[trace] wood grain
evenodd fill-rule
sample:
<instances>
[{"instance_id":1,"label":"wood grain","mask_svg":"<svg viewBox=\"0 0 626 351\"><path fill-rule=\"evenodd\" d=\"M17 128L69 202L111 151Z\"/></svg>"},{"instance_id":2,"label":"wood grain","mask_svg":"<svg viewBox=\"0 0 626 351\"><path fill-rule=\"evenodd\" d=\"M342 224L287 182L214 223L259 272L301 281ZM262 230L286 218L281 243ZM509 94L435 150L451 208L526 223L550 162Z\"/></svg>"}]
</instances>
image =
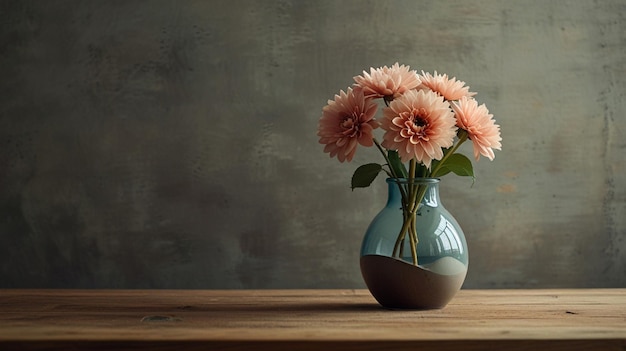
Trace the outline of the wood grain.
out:
<instances>
[{"instance_id":1,"label":"wood grain","mask_svg":"<svg viewBox=\"0 0 626 351\"><path fill-rule=\"evenodd\" d=\"M413 312L382 309L366 290L0 290L0 350L131 349L167 350L238 349L311 350L324 349L371 350L375 349L414 350L433 348L440 350L471 350L494 349L521 350L547 349L556 350L626 350L626 289L595 289L591 290L462 290L445 309Z\"/></svg>"}]
</instances>

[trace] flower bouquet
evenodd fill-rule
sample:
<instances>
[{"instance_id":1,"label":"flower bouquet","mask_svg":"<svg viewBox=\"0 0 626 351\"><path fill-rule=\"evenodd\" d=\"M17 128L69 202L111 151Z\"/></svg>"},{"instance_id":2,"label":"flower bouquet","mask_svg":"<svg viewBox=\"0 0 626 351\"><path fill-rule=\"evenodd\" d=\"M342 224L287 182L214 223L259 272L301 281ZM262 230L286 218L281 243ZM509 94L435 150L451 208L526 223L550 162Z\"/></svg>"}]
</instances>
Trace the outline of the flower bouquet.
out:
<instances>
[{"instance_id":1,"label":"flower bouquet","mask_svg":"<svg viewBox=\"0 0 626 351\"><path fill-rule=\"evenodd\" d=\"M415 225L416 215L428 188L422 183L413 181L420 178L439 178L449 173L475 178L471 160L457 150L468 140L473 143L473 156L478 161L481 155L491 160L495 157L493 149L501 150L500 129L484 104L480 106L464 82L443 74L418 73L407 66L396 63L390 67L373 68L354 78L355 83L346 92L342 90L324 107L317 134L325 152L343 162L352 160L359 145L367 147L376 146L384 159L384 163L368 163L357 168L352 177L351 189L369 186L380 172L385 172L390 179L405 180L396 182L401 195L402 213L402 225L395 241L392 257L407 260L417 267L419 260L416 248L420 236ZM376 119L380 99L385 103L381 119ZM374 131L379 127L384 131L381 142L374 135ZM402 257L405 244L410 248L410 258Z\"/></svg>"}]
</instances>

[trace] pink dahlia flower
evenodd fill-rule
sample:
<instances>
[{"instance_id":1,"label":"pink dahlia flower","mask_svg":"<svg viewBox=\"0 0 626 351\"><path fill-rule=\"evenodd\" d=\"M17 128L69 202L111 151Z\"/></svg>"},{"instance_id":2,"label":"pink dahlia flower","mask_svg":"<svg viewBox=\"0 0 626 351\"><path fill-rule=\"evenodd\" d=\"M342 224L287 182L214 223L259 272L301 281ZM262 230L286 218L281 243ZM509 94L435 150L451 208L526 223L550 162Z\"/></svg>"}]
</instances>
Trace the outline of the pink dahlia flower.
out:
<instances>
[{"instance_id":1,"label":"pink dahlia flower","mask_svg":"<svg viewBox=\"0 0 626 351\"><path fill-rule=\"evenodd\" d=\"M385 66L378 69L370 68L370 74L363 70L363 75L354 77L357 86L361 87L367 97L378 98L383 98L388 102L398 97L407 91L416 88L420 83L419 76L415 70L409 70L409 66L401 65L396 63L390 67Z\"/></svg>"},{"instance_id":2,"label":"pink dahlia flower","mask_svg":"<svg viewBox=\"0 0 626 351\"><path fill-rule=\"evenodd\" d=\"M400 157L403 162L415 159L429 168L433 159L438 160L443 157L443 148L447 148L453 145L454 138L457 130L455 118L448 102L434 92L426 90L411 90L391 102L389 107L384 109L384 116L380 126L386 131L383 137L382 146L388 149L397 150Z\"/></svg>"},{"instance_id":3,"label":"pink dahlia flower","mask_svg":"<svg viewBox=\"0 0 626 351\"><path fill-rule=\"evenodd\" d=\"M323 109L323 114L319 122L318 136L320 137L319 142L325 144L324 151L330 153L330 157L336 156L340 162L351 161L354 156L358 144L369 147L373 145L373 130L378 127L378 123L374 118L377 108L377 104L371 99L366 98L361 89L356 89L348 88L346 93L342 90L339 95L335 95L334 100L328 100L328 104Z\"/></svg>"},{"instance_id":4,"label":"pink dahlia flower","mask_svg":"<svg viewBox=\"0 0 626 351\"><path fill-rule=\"evenodd\" d=\"M457 101L452 102L452 107L456 115L458 127L468 132L469 139L473 142L474 157L478 161L481 154L493 161L495 155L493 149L501 150L501 143L500 126L494 123L495 121L484 104L479 106L477 101L472 98L464 97Z\"/></svg>"},{"instance_id":5,"label":"pink dahlia flower","mask_svg":"<svg viewBox=\"0 0 626 351\"><path fill-rule=\"evenodd\" d=\"M420 76L421 84L419 89L429 89L437 93L442 96L447 100L457 100L465 96L471 97L477 94L474 92L469 92L469 87L465 86L465 82L458 80L454 77L450 79L448 78L447 74L437 74L436 70L433 75L432 75L423 71Z\"/></svg>"}]
</instances>

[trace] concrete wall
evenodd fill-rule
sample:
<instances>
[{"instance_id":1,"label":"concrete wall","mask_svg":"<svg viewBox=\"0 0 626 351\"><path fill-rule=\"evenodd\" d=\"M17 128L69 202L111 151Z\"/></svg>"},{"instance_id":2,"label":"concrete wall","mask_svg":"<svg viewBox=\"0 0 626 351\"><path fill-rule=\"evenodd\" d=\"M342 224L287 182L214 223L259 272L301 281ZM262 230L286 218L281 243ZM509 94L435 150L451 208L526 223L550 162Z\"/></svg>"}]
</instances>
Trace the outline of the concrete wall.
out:
<instances>
[{"instance_id":1,"label":"concrete wall","mask_svg":"<svg viewBox=\"0 0 626 351\"><path fill-rule=\"evenodd\" d=\"M360 149L350 165L329 159L317 142L316 129L323 104L364 69L401 62L419 70L445 72L467 82L502 125L503 149L492 163L485 159L475 164L477 179L473 188L467 179L446 176L441 186L443 202L464 227L470 249L470 269L465 288L626 287L626 0L537 1L334 1L0 1L0 288L34 287L73 288L364 288L358 266L359 243L370 220L384 204L387 190L381 177L371 189L350 191L349 180L357 165L380 160L374 149Z\"/></svg>"}]
</instances>

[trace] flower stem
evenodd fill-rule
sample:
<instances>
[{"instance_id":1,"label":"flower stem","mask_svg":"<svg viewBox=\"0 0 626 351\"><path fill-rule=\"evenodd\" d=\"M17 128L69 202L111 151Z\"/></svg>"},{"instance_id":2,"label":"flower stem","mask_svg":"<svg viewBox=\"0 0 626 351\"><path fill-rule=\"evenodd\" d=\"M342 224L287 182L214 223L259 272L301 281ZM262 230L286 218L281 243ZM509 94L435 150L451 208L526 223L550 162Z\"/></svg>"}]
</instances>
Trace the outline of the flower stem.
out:
<instances>
[{"instance_id":1,"label":"flower stem","mask_svg":"<svg viewBox=\"0 0 626 351\"><path fill-rule=\"evenodd\" d=\"M415 227L415 217L414 215L410 215L409 220L411 223L409 226L409 236L411 239L411 258L413 258L413 265L417 267L417 245L418 241L417 236L417 231Z\"/></svg>"},{"instance_id":2,"label":"flower stem","mask_svg":"<svg viewBox=\"0 0 626 351\"><path fill-rule=\"evenodd\" d=\"M408 235L410 239L411 249L412 261L413 265L417 266L418 264L417 249L418 238L417 240L417 233L415 227L415 216L413 216L409 214L409 219L410 224L408 228L409 230Z\"/></svg>"},{"instance_id":3,"label":"flower stem","mask_svg":"<svg viewBox=\"0 0 626 351\"><path fill-rule=\"evenodd\" d=\"M375 137L374 139L373 137L373 141L385 160L393 177L398 179L398 175L395 174L393 167L391 167L391 164L387 154L380 144Z\"/></svg>"},{"instance_id":4,"label":"flower stem","mask_svg":"<svg viewBox=\"0 0 626 351\"><path fill-rule=\"evenodd\" d=\"M416 161L412 159L409 166L409 182L406 186L408 191L408 196L403 196L402 206L403 218L403 224L395 243L393 252L393 256L400 258L403 244L404 238L408 236L411 251L412 263L416 265L418 264L417 249L418 238L415 228L415 207L414 203L419 195L417 195L422 186L414 184L415 175L417 166ZM403 190L403 184L397 183L401 191Z\"/></svg>"},{"instance_id":5,"label":"flower stem","mask_svg":"<svg viewBox=\"0 0 626 351\"><path fill-rule=\"evenodd\" d=\"M401 178L400 175L396 174L393 167L392 168L391 163L387 154L381 145L376 138L373 138L373 141L376 146L382 155L389 169L388 172L386 169L385 171L390 177L398 179ZM398 183L403 201L404 202L406 202L407 196L404 190L400 184Z\"/></svg>"},{"instance_id":6,"label":"flower stem","mask_svg":"<svg viewBox=\"0 0 626 351\"><path fill-rule=\"evenodd\" d=\"M401 252L400 253L400 248L402 245L404 239L408 230L410 223L410 218L409 213L405 208L404 202L403 204L403 222L402 227L399 233L395 243L393 252L393 256L396 257L400 258Z\"/></svg>"},{"instance_id":7,"label":"flower stem","mask_svg":"<svg viewBox=\"0 0 626 351\"><path fill-rule=\"evenodd\" d=\"M445 152L443 158L441 159L430 173L430 175L435 175L436 173L442 166L445 162L460 146L462 144L467 140L469 136L466 130L461 129L458 133L458 140L456 144L450 149Z\"/></svg>"}]
</instances>

